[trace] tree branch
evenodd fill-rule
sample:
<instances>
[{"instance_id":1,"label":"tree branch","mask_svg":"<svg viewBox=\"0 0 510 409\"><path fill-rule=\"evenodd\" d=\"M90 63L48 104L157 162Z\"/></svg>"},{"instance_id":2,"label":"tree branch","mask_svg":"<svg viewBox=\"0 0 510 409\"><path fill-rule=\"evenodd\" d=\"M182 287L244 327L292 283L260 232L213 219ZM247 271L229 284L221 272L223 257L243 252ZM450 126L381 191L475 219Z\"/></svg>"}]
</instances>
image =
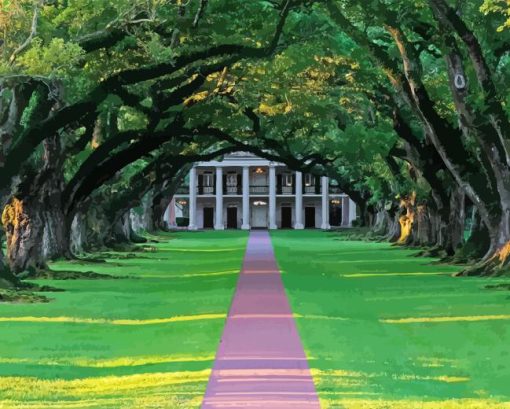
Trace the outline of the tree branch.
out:
<instances>
[{"instance_id":1,"label":"tree branch","mask_svg":"<svg viewBox=\"0 0 510 409\"><path fill-rule=\"evenodd\" d=\"M40 12L40 8L44 5L44 0L40 0L34 7L34 11L32 19L31 30L29 35L25 41L16 49L14 50L9 59L9 65L13 65L18 55L26 49L31 43L33 39L37 34L39 16Z\"/></svg>"}]
</instances>

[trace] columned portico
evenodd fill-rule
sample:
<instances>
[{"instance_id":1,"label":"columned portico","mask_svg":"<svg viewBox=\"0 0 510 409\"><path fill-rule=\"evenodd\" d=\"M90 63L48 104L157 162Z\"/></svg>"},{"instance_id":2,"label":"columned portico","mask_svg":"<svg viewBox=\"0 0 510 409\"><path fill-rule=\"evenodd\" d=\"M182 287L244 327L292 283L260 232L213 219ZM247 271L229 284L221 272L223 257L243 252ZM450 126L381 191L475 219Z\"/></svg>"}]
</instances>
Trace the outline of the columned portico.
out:
<instances>
[{"instance_id":1,"label":"columned portico","mask_svg":"<svg viewBox=\"0 0 510 409\"><path fill-rule=\"evenodd\" d=\"M243 166L242 177L242 227L240 227L244 230L250 230L250 181L249 166Z\"/></svg>"},{"instance_id":2,"label":"columned portico","mask_svg":"<svg viewBox=\"0 0 510 409\"><path fill-rule=\"evenodd\" d=\"M276 220L276 169L274 164L270 164L269 169L269 229L277 229Z\"/></svg>"},{"instance_id":3,"label":"columned portico","mask_svg":"<svg viewBox=\"0 0 510 409\"><path fill-rule=\"evenodd\" d=\"M304 229L303 218L303 191L302 172L296 172L295 200L295 222L294 229Z\"/></svg>"},{"instance_id":4,"label":"columned portico","mask_svg":"<svg viewBox=\"0 0 510 409\"><path fill-rule=\"evenodd\" d=\"M190 172L189 181L189 223L188 230L197 230L198 228L196 220L197 198L197 180L196 167L192 167Z\"/></svg>"},{"instance_id":5,"label":"columned portico","mask_svg":"<svg viewBox=\"0 0 510 409\"><path fill-rule=\"evenodd\" d=\"M170 212L165 216L168 223L177 227L186 226L189 230L206 229L224 230L241 228L245 230L256 229L320 229L329 230L332 225L350 227L356 216L356 206L343 191L334 183L330 186L329 177L321 177L308 173L297 172L280 163L261 158L254 155L240 152L216 160L195 163L185 181L188 184L178 187L172 207L174 217L170 223Z\"/></svg>"},{"instance_id":6,"label":"columned portico","mask_svg":"<svg viewBox=\"0 0 510 409\"><path fill-rule=\"evenodd\" d=\"M215 230L224 230L223 213L223 167L216 167L216 179L215 183L216 193L215 226Z\"/></svg>"},{"instance_id":7,"label":"columned portico","mask_svg":"<svg viewBox=\"0 0 510 409\"><path fill-rule=\"evenodd\" d=\"M321 229L326 230L330 230L329 217L329 178L324 176L321 179L322 206L322 220Z\"/></svg>"}]
</instances>

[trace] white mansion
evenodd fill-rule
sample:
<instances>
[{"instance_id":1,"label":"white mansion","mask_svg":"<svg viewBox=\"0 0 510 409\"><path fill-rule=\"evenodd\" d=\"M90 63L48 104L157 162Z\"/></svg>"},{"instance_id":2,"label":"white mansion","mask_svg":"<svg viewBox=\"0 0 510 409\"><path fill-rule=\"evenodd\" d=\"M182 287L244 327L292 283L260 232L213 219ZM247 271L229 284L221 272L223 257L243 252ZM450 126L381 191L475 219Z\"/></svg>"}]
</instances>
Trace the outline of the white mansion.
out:
<instances>
[{"instance_id":1,"label":"white mansion","mask_svg":"<svg viewBox=\"0 0 510 409\"><path fill-rule=\"evenodd\" d=\"M187 179L189 186L181 186L177 191L167 212L166 218L169 226L186 225L189 230L206 229L236 229L267 228L271 229L284 228L292 228L296 229L311 228L329 229L333 226L350 227L356 218L356 207L353 201L339 190L337 186L331 186L328 178L290 171L285 165L269 161L244 152L224 156L223 160L195 163Z\"/></svg>"}]
</instances>

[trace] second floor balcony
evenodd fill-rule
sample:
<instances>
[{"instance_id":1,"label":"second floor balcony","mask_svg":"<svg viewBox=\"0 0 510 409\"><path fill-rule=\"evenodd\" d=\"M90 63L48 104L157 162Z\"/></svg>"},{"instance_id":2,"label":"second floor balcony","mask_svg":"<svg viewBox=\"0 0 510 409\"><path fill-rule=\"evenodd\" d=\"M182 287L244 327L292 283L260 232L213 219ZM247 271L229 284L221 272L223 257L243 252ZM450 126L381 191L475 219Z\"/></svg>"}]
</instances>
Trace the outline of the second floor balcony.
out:
<instances>
[{"instance_id":1,"label":"second floor balcony","mask_svg":"<svg viewBox=\"0 0 510 409\"><path fill-rule=\"evenodd\" d=\"M269 195L269 185L250 185L249 191L251 195ZM206 186L198 185L196 191L198 196L209 196L217 194L215 186ZM242 185L235 186L223 186L223 194L226 196L230 195L233 196L237 196L242 195ZM295 195L295 186L280 186L276 185L276 195L288 195L290 196ZM321 195L321 187L313 185L311 186L303 186L303 195ZM329 194L337 195L343 193L339 187L334 185L329 185ZM184 186L179 187L176 191L177 195L189 195L189 186Z\"/></svg>"}]
</instances>

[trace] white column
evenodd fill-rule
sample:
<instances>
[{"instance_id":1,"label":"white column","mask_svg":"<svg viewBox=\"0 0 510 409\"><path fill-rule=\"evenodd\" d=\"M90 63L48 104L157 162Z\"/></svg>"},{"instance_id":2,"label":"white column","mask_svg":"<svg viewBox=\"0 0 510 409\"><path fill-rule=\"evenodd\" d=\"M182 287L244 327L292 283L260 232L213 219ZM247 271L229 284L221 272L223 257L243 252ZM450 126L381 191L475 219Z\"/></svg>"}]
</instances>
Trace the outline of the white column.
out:
<instances>
[{"instance_id":1,"label":"white column","mask_svg":"<svg viewBox=\"0 0 510 409\"><path fill-rule=\"evenodd\" d=\"M175 228L176 226L176 211L175 206L176 208L176 201L174 196L170 202L165 212L164 219L166 223L169 228Z\"/></svg>"},{"instance_id":2,"label":"white column","mask_svg":"<svg viewBox=\"0 0 510 409\"><path fill-rule=\"evenodd\" d=\"M269 229L277 229L276 220L276 169L274 165L270 163L269 170Z\"/></svg>"},{"instance_id":3,"label":"white column","mask_svg":"<svg viewBox=\"0 0 510 409\"><path fill-rule=\"evenodd\" d=\"M356 203L349 198L349 226L352 226L352 222L355 220L356 220L357 215L356 214Z\"/></svg>"},{"instance_id":4,"label":"white column","mask_svg":"<svg viewBox=\"0 0 510 409\"><path fill-rule=\"evenodd\" d=\"M216 195L216 202L215 223L215 230L224 230L223 215L223 167L216 167L216 179L215 183Z\"/></svg>"},{"instance_id":5,"label":"white column","mask_svg":"<svg viewBox=\"0 0 510 409\"><path fill-rule=\"evenodd\" d=\"M322 220L321 229L326 230L330 230L329 219L329 178L324 176L321 178L322 208Z\"/></svg>"},{"instance_id":6,"label":"white column","mask_svg":"<svg viewBox=\"0 0 510 409\"><path fill-rule=\"evenodd\" d=\"M349 227L350 225L350 206L349 199L347 196L343 196L342 199L342 224L341 222L342 227Z\"/></svg>"},{"instance_id":7,"label":"white column","mask_svg":"<svg viewBox=\"0 0 510 409\"><path fill-rule=\"evenodd\" d=\"M295 222L294 229L304 229L303 218L303 186L302 177L303 177L301 172L296 172L295 201Z\"/></svg>"},{"instance_id":8,"label":"white column","mask_svg":"<svg viewBox=\"0 0 510 409\"><path fill-rule=\"evenodd\" d=\"M196 217L197 185L197 181L196 168L192 167L190 172L189 179L189 223L188 230L197 230L198 228L196 224Z\"/></svg>"},{"instance_id":9,"label":"white column","mask_svg":"<svg viewBox=\"0 0 510 409\"><path fill-rule=\"evenodd\" d=\"M249 174L249 166L244 166L243 169L242 185L243 203L242 202L243 213L242 230L250 230L250 196L249 191L250 187Z\"/></svg>"}]
</instances>

